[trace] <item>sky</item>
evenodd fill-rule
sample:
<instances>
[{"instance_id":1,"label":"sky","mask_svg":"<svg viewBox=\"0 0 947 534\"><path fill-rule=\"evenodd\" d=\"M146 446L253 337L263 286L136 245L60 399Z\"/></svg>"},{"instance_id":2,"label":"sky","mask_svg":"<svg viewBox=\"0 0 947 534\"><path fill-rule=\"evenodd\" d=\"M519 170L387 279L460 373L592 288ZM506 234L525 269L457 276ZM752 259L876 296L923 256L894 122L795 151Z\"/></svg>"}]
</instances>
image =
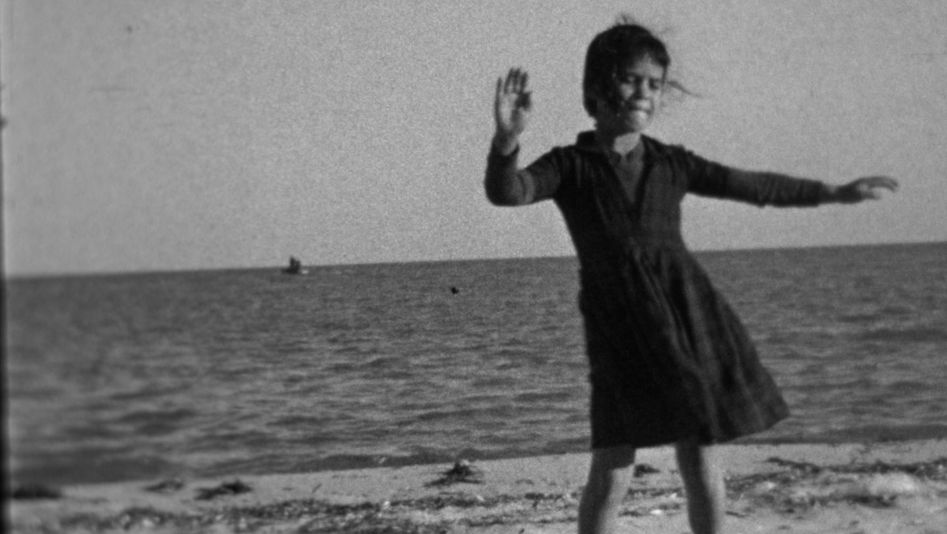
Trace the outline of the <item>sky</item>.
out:
<instances>
[{"instance_id":1,"label":"sky","mask_svg":"<svg viewBox=\"0 0 947 534\"><path fill-rule=\"evenodd\" d=\"M279 266L292 254L310 265L572 255L572 246L555 205L549 201L522 208L495 208L484 199L482 177L491 135L494 80L513 65L528 70L534 98L533 118L522 138L521 163L526 163L592 126L581 105L581 75L585 49L591 38L625 12L655 30L668 44L672 58L671 74L696 94L670 98L647 133L721 163L842 183L862 175L887 174L900 180L901 190L875 203L800 209L758 208L732 202L688 197L684 207L684 237L693 250L946 241L947 159L947 1L831 0L493 1L419 1L3 0L0 74L2 78L4 271L10 276Z\"/></svg>"}]
</instances>

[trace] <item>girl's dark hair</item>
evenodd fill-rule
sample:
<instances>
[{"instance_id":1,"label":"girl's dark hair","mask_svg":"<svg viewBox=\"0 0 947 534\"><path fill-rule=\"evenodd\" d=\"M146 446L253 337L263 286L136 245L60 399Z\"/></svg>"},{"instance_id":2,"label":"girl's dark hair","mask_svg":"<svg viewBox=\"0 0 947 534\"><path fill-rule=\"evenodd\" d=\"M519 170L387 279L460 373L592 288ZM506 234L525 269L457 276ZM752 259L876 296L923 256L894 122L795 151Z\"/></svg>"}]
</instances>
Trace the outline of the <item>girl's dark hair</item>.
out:
<instances>
[{"instance_id":1,"label":"girl's dark hair","mask_svg":"<svg viewBox=\"0 0 947 534\"><path fill-rule=\"evenodd\" d=\"M647 57L664 68L666 73L671 61L670 56L664 43L645 27L635 23L628 15L622 15L614 26L598 34L591 42L587 51L583 82L583 105L589 115L594 116L596 109L595 95L601 96L612 105L619 105L618 98L615 90L620 68L628 61Z\"/></svg>"}]
</instances>

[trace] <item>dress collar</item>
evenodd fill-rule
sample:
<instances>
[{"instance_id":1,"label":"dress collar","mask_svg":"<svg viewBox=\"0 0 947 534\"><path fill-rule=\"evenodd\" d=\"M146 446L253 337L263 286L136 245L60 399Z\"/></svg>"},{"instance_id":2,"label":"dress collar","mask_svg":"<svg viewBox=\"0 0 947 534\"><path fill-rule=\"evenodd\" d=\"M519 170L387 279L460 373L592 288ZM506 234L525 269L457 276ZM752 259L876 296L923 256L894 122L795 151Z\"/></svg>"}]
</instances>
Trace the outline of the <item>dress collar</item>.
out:
<instances>
[{"instance_id":1,"label":"dress collar","mask_svg":"<svg viewBox=\"0 0 947 534\"><path fill-rule=\"evenodd\" d=\"M581 151L603 153L602 147L597 143L595 130L584 131L579 133L576 139L575 147ZM669 155L668 146L646 135L641 135L641 143L644 145L646 156L653 158L664 158Z\"/></svg>"}]
</instances>

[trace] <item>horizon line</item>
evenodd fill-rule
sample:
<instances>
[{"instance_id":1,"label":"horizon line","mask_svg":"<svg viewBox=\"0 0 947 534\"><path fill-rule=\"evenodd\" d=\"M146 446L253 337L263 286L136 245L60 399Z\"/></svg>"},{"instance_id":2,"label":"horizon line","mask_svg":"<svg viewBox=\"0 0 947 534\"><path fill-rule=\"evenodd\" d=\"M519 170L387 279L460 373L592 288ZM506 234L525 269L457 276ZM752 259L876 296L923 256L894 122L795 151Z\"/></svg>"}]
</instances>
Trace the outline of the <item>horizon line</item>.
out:
<instances>
[{"instance_id":1,"label":"horizon line","mask_svg":"<svg viewBox=\"0 0 947 534\"><path fill-rule=\"evenodd\" d=\"M171 268L150 270L146 268L125 270L98 270L51 272L28 272L8 274L4 267L3 282L14 281L59 278L136 275L180 274L212 272L258 270L279 270L285 267L285 262L280 264L195 268ZM440 259L411 259L400 261L369 261L350 263L302 263L304 267L317 269L322 268L330 268L439 263L488 261L523 260L565 258L575 258L575 253L532 256L493 256ZM693 249L688 249L695 254L730 252L740 252L840 248L928 245L947 244L947 239L937 240L837 244L824 244L748 247Z\"/></svg>"}]
</instances>

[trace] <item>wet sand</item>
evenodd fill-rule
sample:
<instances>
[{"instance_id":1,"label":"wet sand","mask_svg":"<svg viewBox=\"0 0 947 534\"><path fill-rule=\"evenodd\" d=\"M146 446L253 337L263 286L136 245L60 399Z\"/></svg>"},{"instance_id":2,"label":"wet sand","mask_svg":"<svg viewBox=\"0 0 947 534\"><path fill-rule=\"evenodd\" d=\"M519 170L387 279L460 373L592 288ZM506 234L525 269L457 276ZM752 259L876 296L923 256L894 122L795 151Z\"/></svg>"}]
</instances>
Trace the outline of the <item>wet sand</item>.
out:
<instances>
[{"instance_id":1,"label":"wet sand","mask_svg":"<svg viewBox=\"0 0 947 534\"><path fill-rule=\"evenodd\" d=\"M567 454L468 463L256 476L239 475L213 480L157 480L51 488L61 496L7 500L9 520L14 532L31 533L73 532L169 533L173 532L254 533L354 532L574 533L577 508L589 461L589 454ZM947 534L947 439L873 444L809 445L727 445L719 447L727 482L727 533ZM622 531L673 534L689 533L680 479L675 467L671 447L640 450L638 457L638 472L621 511Z\"/></svg>"}]
</instances>

